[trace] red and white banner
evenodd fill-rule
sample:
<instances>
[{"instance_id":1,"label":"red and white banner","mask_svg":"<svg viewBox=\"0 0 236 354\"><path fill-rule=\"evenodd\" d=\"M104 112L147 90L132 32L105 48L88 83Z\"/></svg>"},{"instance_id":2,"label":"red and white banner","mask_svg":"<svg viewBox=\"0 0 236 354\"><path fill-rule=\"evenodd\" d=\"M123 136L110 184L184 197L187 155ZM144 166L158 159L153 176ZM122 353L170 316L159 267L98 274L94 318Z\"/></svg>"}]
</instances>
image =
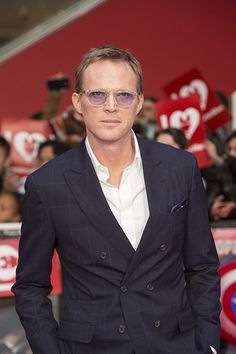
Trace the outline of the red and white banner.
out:
<instances>
[{"instance_id":1,"label":"red and white banner","mask_svg":"<svg viewBox=\"0 0 236 354\"><path fill-rule=\"evenodd\" d=\"M40 143L48 139L50 135L50 129L46 121L37 121L30 119L9 119L5 118L1 120L1 135L7 139L11 145L11 164L13 168L14 172L21 176L26 175L32 172L37 165L36 162L38 147Z\"/></svg>"},{"instance_id":2,"label":"red and white banner","mask_svg":"<svg viewBox=\"0 0 236 354\"><path fill-rule=\"evenodd\" d=\"M235 256L236 258L236 228L223 227L221 228L211 228L214 239L218 255L220 259L222 259L229 256Z\"/></svg>"},{"instance_id":3,"label":"red and white banner","mask_svg":"<svg viewBox=\"0 0 236 354\"><path fill-rule=\"evenodd\" d=\"M197 69L192 69L180 77L174 80L163 88L166 93L170 98L174 99L186 97L194 93L198 93L200 97L200 107L203 113L203 120L209 130L213 131L220 127L231 120L231 116L225 107L221 102L209 85Z\"/></svg>"},{"instance_id":4,"label":"red and white banner","mask_svg":"<svg viewBox=\"0 0 236 354\"><path fill-rule=\"evenodd\" d=\"M189 144L188 151L192 152L196 157L200 168L208 167L211 163L211 161L205 147L205 132L200 105L200 100L198 94L194 94L187 97L173 100L172 99L164 100L159 101L156 106L157 110L157 116L158 124L162 130L171 127L178 128L184 132Z\"/></svg>"},{"instance_id":5,"label":"red and white banner","mask_svg":"<svg viewBox=\"0 0 236 354\"><path fill-rule=\"evenodd\" d=\"M6 223L4 224L0 224L0 297L6 297L13 296L13 293L11 292L11 288L15 281L15 277L16 269L18 261L18 254L19 238L12 235L20 235L20 223ZM54 253L52 264L51 280L53 288L52 293L57 294L61 293L62 289L61 283L60 268L57 253ZM7 239L7 234L9 236Z\"/></svg>"},{"instance_id":6,"label":"red and white banner","mask_svg":"<svg viewBox=\"0 0 236 354\"><path fill-rule=\"evenodd\" d=\"M18 241L19 240L15 239L6 240L0 240L0 296L4 297L5 296L12 296L11 292L10 290L13 283L14 285L16 268L18 260Z\"/></svg>"},{"instance_id":7,"label":"red and white banner","mask_svg":"<svg viewBox=\"0 0 236 354\"><path fill-rule=\"evenodd\" d=\"M236 227L223 227L219 228L215 227L217 228L212 228L212 232L214 239L218 255L222 263L219 269L219 272L221 276L221 299L222 309L220 318L221 322L221 335L224 340L231 343L236 344Z\"/></svg>"}]
</instances>

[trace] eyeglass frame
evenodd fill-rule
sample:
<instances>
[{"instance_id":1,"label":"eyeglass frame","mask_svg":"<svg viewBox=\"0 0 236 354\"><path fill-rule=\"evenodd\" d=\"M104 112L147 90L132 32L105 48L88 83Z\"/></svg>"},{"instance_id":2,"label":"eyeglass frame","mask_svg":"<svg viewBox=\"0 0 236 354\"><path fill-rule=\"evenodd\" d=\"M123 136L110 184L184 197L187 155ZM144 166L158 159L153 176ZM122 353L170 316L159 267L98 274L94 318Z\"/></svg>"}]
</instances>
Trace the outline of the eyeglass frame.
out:
<instances>
[{"instance_id":1,"label":"eyeglass frame","mask_svg":"<svg viewBox=\"0 0 236 354\"><path fill-rule=\"evenodd\" d=\"M84 89L79 92L80 95L85 94L88 99L90 104L95 107L100 107L104 105L105 105L106 102L111 93L112 93L116 103L119 107L121 107L125 108L131 106L136 96L137 97L141 94L135 91L123 90L118 90L114 92L102 89ZM129 105L125 106L120 105L117 101L116 94L118 93L128 93L133 95L134 97L132 101ZM89 95L92 92L97 92L95 91L105 93L106 95L106 97L104 103L100 104L93 104L90 102Z\"/></svg>"}]
</instances>

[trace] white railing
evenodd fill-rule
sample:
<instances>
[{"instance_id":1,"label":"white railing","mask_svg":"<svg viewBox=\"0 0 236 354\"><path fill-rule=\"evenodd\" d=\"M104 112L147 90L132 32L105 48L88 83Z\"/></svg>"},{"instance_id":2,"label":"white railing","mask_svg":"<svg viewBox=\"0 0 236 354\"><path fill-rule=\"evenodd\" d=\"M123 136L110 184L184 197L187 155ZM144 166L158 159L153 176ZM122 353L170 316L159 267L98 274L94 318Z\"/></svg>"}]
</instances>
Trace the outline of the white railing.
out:
<instances>
[{"instance_id":1,"label":"white railing","mask_svg":"<svg viewBox=\"0 0 236 354\"><path fill-rule=\"evenodd\" d=\"M9 43L5 45L0 48L0 64L9 59L21 51L29 47L38 41L45 37L49 35L63 26L76 19L82 16L91 10L95 7L109 0L83 0L78 2L62 12L54 16L48 20L37 26L32 29Z\"/></svg>"}]
</instances>

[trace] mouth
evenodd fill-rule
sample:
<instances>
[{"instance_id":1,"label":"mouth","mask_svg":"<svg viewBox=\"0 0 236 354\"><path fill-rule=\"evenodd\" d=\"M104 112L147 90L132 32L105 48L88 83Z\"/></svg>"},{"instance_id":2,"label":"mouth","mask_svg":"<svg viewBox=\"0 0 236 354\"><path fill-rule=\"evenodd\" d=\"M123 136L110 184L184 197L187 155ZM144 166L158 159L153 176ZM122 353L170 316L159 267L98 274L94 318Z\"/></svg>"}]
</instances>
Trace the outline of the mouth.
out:
<instances>
[{"instance_id":1,"label":"mouth","mask_svg":"<svg viewBox=\"0 0 236 354\"><path fill-rule=\"evenodd\" d=\"M101 120L101 123L105 125L112 126L119 125L120 123L120 121L119 120L111 119L107 119L105 120Z\"/></svg>"}]
</instances>

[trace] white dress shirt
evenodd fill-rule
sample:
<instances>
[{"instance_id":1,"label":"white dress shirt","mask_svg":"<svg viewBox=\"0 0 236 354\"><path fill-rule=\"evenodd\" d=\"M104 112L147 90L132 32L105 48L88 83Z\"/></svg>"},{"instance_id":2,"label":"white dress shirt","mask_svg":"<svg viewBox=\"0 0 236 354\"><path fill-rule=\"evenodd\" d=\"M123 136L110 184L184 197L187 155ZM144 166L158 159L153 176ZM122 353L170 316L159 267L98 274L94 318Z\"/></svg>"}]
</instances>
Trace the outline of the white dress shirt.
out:
<instances>
[{"instance_id":1,"label":"white dress shirt","mask_svg":"<svg viewBox=\"0 0 236 354\"><path fill-rule=\"evenodd\" d=\"M93 152L87 137L85 141L86 147L97 175L104 194L111 210L127 237L134 249L136 250L140 241L141 237L149 216L149 209L143 173L142 161L139 148L135 134L133 133L135 152L135 156L133 161L129 166L124 169L119 187L114 186L107 182L109 179L109 173L108 168L100 163Z\"/></svg>"},{"instance_id":2,"label":"white dress shirt","mask_svg":"<svg viewBox=\"0 0 236 354\"><path fill-rule=\"evenodd\" d=\"M135 151L135 157L132 163L124 169L119 187L114 186L107 182L109 179L109 172L108 168L100 163L93 152L87 137L85 141L86 147L97 175L104 194L111 210L133 247L136 250L140 241L141 237L149 216L149 210L145 184L144 180L142 162L140 151L135 134L132 132L134 141ZM211 346L212 353L217 354L216 350Z\"/></svg>"}]
</instances>

